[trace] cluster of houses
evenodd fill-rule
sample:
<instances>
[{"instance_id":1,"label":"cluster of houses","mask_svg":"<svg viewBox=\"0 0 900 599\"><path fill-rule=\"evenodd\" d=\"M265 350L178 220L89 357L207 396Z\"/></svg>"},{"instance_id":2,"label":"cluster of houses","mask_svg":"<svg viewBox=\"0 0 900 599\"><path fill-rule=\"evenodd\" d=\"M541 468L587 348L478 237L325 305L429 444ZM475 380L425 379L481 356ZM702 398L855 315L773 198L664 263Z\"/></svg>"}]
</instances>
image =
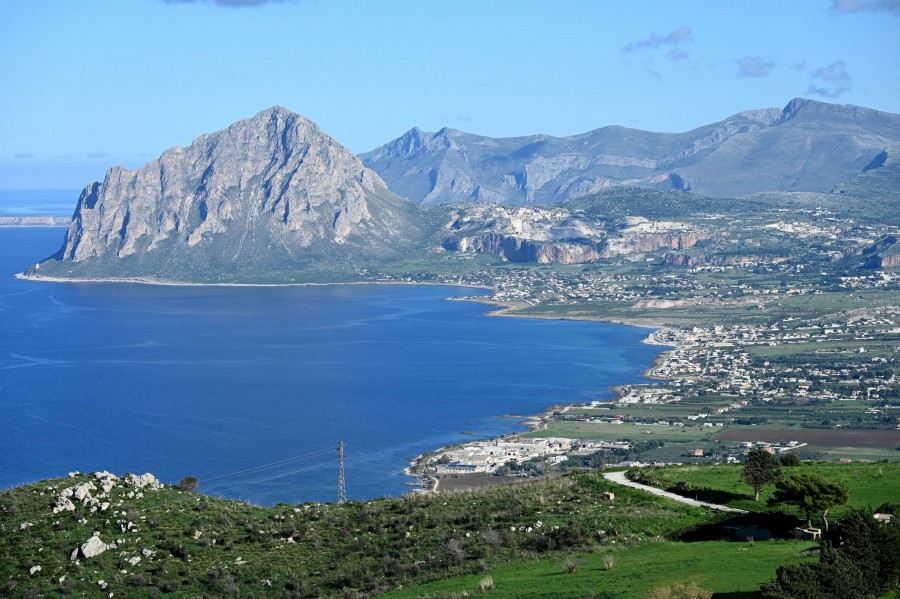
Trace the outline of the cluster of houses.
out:
<instances>
[{"instance_id":1,"label":"cluster of houses","mask_svg":"<svg viewBox=\"0 0 900 599\"><path fill-rule=\"evenodd\" d=\"M545 457L551 462L561 462L575 455L586 455L604 449L628 449L631 445L626 442L606 442L553 437L544 438L524 438L504 440L479 441L439 451L432 456L428 467L430 472L436 475L451 475L485 473L494 473L501 467L510 463L520 464L537 457Z\"/></svg>"}]
</instances>

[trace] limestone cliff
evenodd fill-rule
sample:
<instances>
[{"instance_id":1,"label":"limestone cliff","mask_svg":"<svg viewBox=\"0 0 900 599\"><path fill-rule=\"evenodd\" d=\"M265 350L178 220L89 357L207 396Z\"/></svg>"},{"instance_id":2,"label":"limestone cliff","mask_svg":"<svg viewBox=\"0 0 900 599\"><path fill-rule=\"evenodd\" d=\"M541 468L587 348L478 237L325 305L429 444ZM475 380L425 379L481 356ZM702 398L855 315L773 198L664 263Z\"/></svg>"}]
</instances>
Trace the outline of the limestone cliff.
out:
<instances>
[{"instance_id":1,"label":"limestone cliff","mask_svg":"<svg viewBox=\"0 0 900 599\"><path fill-rule=\"evenodd\" d=\"M273 107L220 131L198 137L188 148L173 147L138 170L111 167L102 183L94 182L83 190L62 249L55 259L42 263L41 273L68 276L144 276L180 280L236 278L242 280L266 279L275 270L283 276L296 269L334 270L363 264L368 260L397 258L419 233L417 219L410 204L389 192L383 181L345 148L323 133L315 123L282 107Z\"/></svg>"}]
</instances>

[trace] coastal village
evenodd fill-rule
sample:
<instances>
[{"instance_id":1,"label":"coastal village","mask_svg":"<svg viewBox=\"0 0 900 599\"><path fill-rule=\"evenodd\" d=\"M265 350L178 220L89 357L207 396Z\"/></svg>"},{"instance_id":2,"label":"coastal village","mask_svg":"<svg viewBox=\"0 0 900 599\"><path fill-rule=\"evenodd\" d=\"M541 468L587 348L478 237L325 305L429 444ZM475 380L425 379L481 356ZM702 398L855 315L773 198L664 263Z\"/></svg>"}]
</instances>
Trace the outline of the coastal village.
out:
<instances>
[{"instance_id":1,"label":"coastal village","mask_svg":"<svg viewBox=\"0 0 900 599\"><path fill-rule=\"evenodd\" d=\"M529 423L533 431L490 441L478 441L442 449L421 458L415 472L437 477L495 474L525 475L524 465L540 463L544 472L569 460L606 452L606 465L633 466L645 463L734 462L755 447L775 453L811 451L826 443L786 430L775 440L770 433L753 437L753 427L779 421L770 414L794 410L792 421L842 434L842 428L869 429L886 451L900 445L900 411L896 404L900 386L895 366L900 356L900 307L888 303L884 306L855 308L821 317L782 315L727 326L716 324L658 328L645 341L667 348L647 374L654 382L615 388L615 398L554 409ZM815 282L798 267L776 262L765 267L785 276L786 285L737 284L725 289L720 285L700 282L709 265L669 274L617 275L599 272L554 272L512 269L468 277L465 283L491 285L496 291L491 297L466 297L515 311L532 306L583 306L592 302L614 302L642 310L693 305L761 307L793 298L821 294L825 285L852 298L854 293L900 290L900 276L895 272L880 270ZM679 454L668 453L663 460L612 459L625 454L638 442L656 437L671 439L671 431L694 431L695 447L678 442ZM815 357L812 361L783 359L794 352ZM738 271L745 266L714 267L720 270ZM729 439L718 431L740 430ZM563 309L559 317L570 317Z\"/></svg>"}]
</instances>

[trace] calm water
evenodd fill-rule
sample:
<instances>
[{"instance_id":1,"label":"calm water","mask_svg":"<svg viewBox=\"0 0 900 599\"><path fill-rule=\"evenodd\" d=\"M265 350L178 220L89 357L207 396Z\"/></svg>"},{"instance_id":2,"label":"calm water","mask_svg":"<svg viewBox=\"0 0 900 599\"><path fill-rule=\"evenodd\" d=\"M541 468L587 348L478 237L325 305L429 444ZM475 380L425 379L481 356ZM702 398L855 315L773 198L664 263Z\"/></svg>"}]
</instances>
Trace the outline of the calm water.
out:
<instances>
[{"instance_id":1,"label":"calm water","mask_svg":"<svg viewBox=\"0 0 900 599\"><path fill-rule=\"evenodd\" d=\"M169 287L126 284L58 284L18 281L10 275L59 249L63 229L0 229L0 488L77 471L151 472L169 483L188 475L198 476L204 492L266 504L335 500L337 443L347 442L347 493L353 500L401 494L409 489L401 472L412 456L443 445L472 439L464 430L485 438L519 429L516 419L497 418L505 414L533 415L549 405L610 397L609 385L639 381L659 349L639 343L649 330L604 324L486 317L484 305L443 299L474 292L451 287L353 286L278 288Z\"/></svg>"}]
</instances>

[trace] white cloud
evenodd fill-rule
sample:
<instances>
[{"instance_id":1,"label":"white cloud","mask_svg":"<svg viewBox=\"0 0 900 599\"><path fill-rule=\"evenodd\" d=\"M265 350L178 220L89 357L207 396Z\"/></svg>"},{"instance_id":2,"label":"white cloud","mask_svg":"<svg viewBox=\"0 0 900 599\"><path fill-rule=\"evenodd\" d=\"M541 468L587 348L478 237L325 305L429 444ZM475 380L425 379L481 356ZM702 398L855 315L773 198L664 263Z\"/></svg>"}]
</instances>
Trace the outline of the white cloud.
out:
<instances>
[{"instance_id":1,"label":"white cloud","mask_svg":"<svg viewBox=\"0 0 900 599\"><path fill-rule=\"evenodd\" d=\"M852 79L850 75L846 70L846 64L842 61L837 61L826 66L813 70L810 74L813 80L811 83L807 93L830 98L836 98L852 90Z\"/></svg>"},{"instance_id":2,"label":"white cloud","mask_svg":"<svg viewBox=\"0 0 900 599\"><path fill-rule=\"evenodd\" d=\"M622 51L626 53L632 53L647 49L655 49L663 47L669 47L668 58L676 62L690 59L688 53L680 47L680 45L691 41L692 29L686 25L682 25L666 35L661 35L654 33L644 39L631 42L622 48Z\"/></svg>"},{"instance_id":3,"label":"white cloud","mask_svg":"<svg viewBox=\"0 0 900 599\"><path fill-rule=\"evenodd\" d=\"M888 12L900 17L900 0L833 0L833 4L832 9L834 13L841 14L850 14L864 12Z\"/></svg>"},{"instance_id":4,"label":"white cloud","mask_svg":"<svg viewBox=\"0 0 900 599\"><path fill-rule=\"evenodd\" d=\"M770 60L765 60L758 56L746 56L737 60L738 70L738 77L747 78L759 78L768 77L771 71L775 66L774 62Z\"/></svg>"}]
</instances>

